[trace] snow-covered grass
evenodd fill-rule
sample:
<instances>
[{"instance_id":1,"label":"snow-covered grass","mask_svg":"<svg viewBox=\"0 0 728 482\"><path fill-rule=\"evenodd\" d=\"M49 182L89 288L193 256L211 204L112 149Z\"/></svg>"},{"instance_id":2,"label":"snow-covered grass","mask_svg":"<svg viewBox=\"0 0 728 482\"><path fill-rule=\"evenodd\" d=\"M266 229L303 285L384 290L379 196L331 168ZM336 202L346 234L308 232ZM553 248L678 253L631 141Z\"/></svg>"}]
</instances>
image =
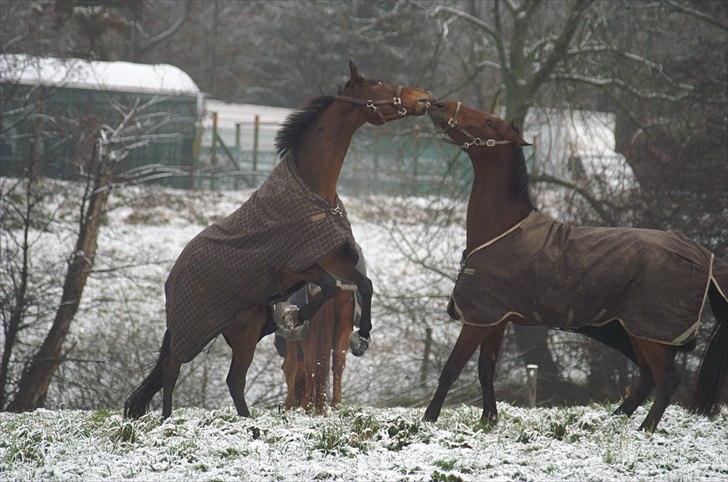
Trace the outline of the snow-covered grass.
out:
<instances>
[{"instance_id":1,"label":"snow-covered grass","mask_svg":"<svg viewBox=\"0 0 728 482\"><path fill-rule=\"evenodd\" d=\"M721 480L728 478L728 410L724 409L714 422L691 414L679 407L669 407L658 433L650 435L636 430L646 411L640 409L633 418L609 416L612 406L523 409L500 403L500 422L494 426L480 424L478 409L467 407L445 410L437 424L421 422L422 409L382 409L349 405L324 417L269 409L254 409L253 419L239 419L230 408L210 411L199 409L177 409L170 420L160 424L158 411L138 421L124 420L118 411L39 411L22 414L0 413L0 479L182 479L303 480L326 479L363 480L434 480L443 481L497 479L541 480L546 479L568 479L589 480L622 479Z\"/></svg>"}]
</instances>

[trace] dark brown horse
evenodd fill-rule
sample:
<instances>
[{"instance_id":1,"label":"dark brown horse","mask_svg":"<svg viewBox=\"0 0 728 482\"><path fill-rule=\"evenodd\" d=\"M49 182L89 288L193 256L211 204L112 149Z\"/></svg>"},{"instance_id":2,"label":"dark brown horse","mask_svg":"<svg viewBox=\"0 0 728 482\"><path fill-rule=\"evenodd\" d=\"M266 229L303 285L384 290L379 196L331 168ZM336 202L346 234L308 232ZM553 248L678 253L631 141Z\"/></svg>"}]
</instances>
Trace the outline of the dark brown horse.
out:
<instances>
[{"instance_id":1,"label":"dark brown horse","mask_svg":"<svg viewBox=\"0 0 728 482\"><path fill-rule=\"evenodd\" d=\"M476 349L480 346L479 377L483 393L483 420L496 421L497 413L493 383L494 371L504 331L509 322L529 325L544 324L550 327L581 332L618 349L637 363L641 371L637 385L616 411L629 416L655 391L655 400L641 428L654 431L679 382L673 361L676 350L692 350L706 295L718 322L701 365L692 407L699 413L714 414L728 386L728 301L725 296L727 265L703 248L673 232L620 228L572 228L536 211L528 193L528 176L521 146L526 145L517 130L500 119L452 101L439 102L429 111L434 124L470 156L475 174L467 210L467 250L449 308L452 317L463 322L462 330L441 374L437 390L423 417L429 421L437 420L448 390ZM673 313L688 314L680 320L670 319Z\"/></svg>"},{"instance_id":2,"label":"dark brown horse","mask_svg":"<svg viewBox=\"0 0 728 482\"><path fill-rule=\"evenodd\" d=\"M173 390L182 364L193 359L206 344L221 332L233 352L227 383L239 416L250 416L244 393L246 375L263 328L270 316L270 305L306 283L313 283L322 289L297 313L298 323L307 320L336 292L336 278L355 284L363 298L360 330L352 336L352 352L362 354L368 344L371 326L372 281L356 270L352 235L343 207L336 193L337 181L353 134L365 123L377 125L426 112L432 100L431 94L420 88L396 87L362 77L354 64L350 63L350 79L338 95L318 97L288 117L275 139L282 160L260 189L233 214L207 228L188 244L176 262L165 285L167 328L157 363L145 380L130 394L125 404L125 415L136 418L145 413L153 396L163 388L163 419L171 415ZM309 253L308 257L301 258L300 253Z\"/></svg>"}]
</instances>

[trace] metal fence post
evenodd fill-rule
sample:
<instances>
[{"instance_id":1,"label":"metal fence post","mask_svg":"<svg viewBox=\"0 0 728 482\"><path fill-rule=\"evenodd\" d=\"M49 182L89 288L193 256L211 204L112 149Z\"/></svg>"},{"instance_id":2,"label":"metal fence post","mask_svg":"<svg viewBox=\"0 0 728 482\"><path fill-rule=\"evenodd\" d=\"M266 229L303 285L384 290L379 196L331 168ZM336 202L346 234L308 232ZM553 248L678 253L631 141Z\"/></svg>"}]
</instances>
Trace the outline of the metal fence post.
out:
<instances>
[{"instance_id":1,"label":"metal fence post","mask_svg":"<svg viewBox=\"0 0 728 482\"><path fill-rule=\"evenodd\" d=\"M212 133L211 156L211 164L212 166L210 182L211 190L215 190L215 181L217 162L216 150L217 148L217 140L218 118L218 112L212 112Z\"/></svg>"},{"instance_id":2,"label":"metal fence post","mask_svg":"<svg viewBox=\"0 0 728 482\"><path fill-rule=\"evenodd\" d=\"M260 122L260 117L256 113L254 121L254 131L252 163L252 169L254 172L257 171L258 159L259 134Z\"/></svg>"},{"instance_id":3,"label":"metal fence post","mask_svg":"<svg viewBox=\"0 0 728 482\"><path fill-rule=\"evenodd\" d=\"M534 364L529 364L526 366L527 372L527 386L529 407L533 408L536 406L537 394L537 385L538 365Z\"/></svg>"}]
</instances>

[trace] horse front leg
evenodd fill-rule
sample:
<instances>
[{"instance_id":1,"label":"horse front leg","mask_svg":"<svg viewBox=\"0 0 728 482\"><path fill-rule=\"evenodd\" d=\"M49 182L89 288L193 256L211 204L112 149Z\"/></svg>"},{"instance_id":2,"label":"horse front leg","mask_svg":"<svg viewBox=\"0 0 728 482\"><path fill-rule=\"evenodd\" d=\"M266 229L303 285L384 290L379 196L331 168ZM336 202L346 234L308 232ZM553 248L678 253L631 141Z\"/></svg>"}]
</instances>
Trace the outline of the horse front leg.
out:
<instances>
[{"instance_id":1,"label":"horse front leg","mask_svg":"<svg viewBox=\"0 0 728 482\"><path fill-rule=\"evenodd\" d=\"M447 394L452 384L458 377L463 367L471 357L477 348L481 343L484 337L493 327L478 327L470 325L463 325L457 341L441 373L438 386L432 400L426 410L423 419L432 422L437 421Z\"/></svg>"},{"instance_id":2,"label":"horse front leg","mask_svg":"<svg viewBox=\"0 0 728 482\"><path fill-rule=\"evenodd\" d=\"M480 347L479 361L478 366L479 376L483 397L483 411L481 420L485 422L497 422L497 410L494 387L494 377L497 360L507 322L504 321L497 325L484 337Z\"/></svg>"},{"instance_id":3,"label":"horse front leg","mask_svg":"<svg viewBox=\"0 0 728 482\"><path fill-rule=\"evenodd\" d=\"M343 248L328 255L319 262L319 264L306 271L311 274L318 270L336 277L343 281L354 284L362 297L360 324L359 330L351 334L350 341L350 351L355 356L361 356L365 353L369 346L372 326L371 317L371 302L373 294L373 286L371 280L365 275L357 270L354 264ZM329 298L334 295L330 294Z\"/></svg>"},{"instance_id":4,"label":"horse front leg","mask_svg":"<svg viewBox=\"0 0 728 482\"><path fill-rule=\"evenodd\" d=\"M351 333L350 340L350 350L353 355L359 357L363 355L369 347L372 327L371 314L371 302L373 294L373 284L369 278L355 270L353 280L362 298L359 330Z\"/></svg>"}]
</instances>

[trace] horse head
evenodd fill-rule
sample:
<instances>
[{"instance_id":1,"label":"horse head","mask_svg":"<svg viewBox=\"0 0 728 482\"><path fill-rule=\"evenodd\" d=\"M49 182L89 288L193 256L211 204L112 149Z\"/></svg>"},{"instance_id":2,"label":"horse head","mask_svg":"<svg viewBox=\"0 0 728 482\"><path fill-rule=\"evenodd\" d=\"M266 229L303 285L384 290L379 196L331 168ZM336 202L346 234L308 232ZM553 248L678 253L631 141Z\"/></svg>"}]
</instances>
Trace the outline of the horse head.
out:
<instances>
[{"instance_id":1,"label":"horse head","mask_svg":"<svg viewBox=\"0 0 728 482\"><path fill-rule=\"evenodd\" d=\"M422 115L428 111L435 99L430 92L422 88L405 86L392 86L379 80L366 78L361 74L354 63L349 61L350 78L336 99L359 105L365 110L367 123L380 125L392 120L400 119L405 117Z\"/></svg>"},{"instance_id":2,"label":"horse head","mask_svg":"<svg viewBox=\"0 0 728 482\"><path fill-rule=\"evenodd\" d=\"M445 134L452 142L472 155L480 150L502 145L523 146L530 145L522 137L516 128L500 118L466 106L460 102L449 100L435 101L429 110L429 114L435 126Z\"/></svg>"}]
</instances>

